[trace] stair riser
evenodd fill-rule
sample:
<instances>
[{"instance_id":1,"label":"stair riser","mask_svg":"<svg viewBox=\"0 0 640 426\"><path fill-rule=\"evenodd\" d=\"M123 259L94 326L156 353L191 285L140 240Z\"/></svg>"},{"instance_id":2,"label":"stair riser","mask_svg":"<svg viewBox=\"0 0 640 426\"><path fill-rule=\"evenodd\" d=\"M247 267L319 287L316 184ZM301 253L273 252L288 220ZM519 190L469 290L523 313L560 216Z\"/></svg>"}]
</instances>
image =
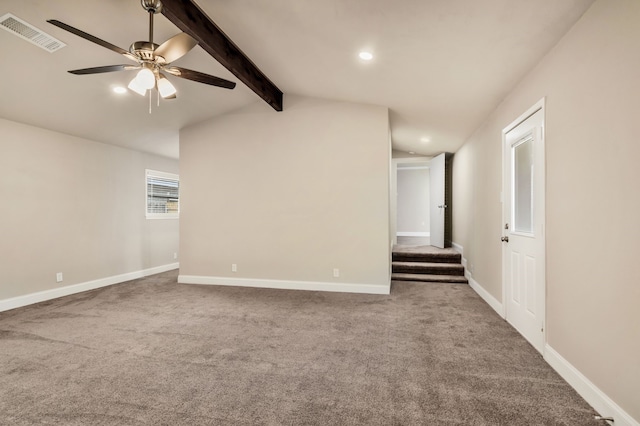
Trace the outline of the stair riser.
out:
<instances>
[{"instance_id":1,"label":"stair riser","mask_svg":"<svg viewBox=\"0 0 640 426\"><path fill-rule=\"evenodd\" d=\"M459 285L466 285L469 283L465 280L466 281L445 281L429 280L407 279L392 280L393 281L417 283L422 283L426 284L437 283Z\"/></svg>"},{"instance_id":2,"label":"stair riser","mask_svg":"<svg viewBox=\"0 0 640 426\"><path fill-rule=\"evenodd\" d=\"M461 264L461 255L441 254L421 253L392 253L392 260L395 261L412 262L410 261L419 262L443 263Z\"/></svg>"},{"instance_id":3,"label":"stair riser","mask_svg":"<svg viewBox=\"0 0 640 426\"><path fill-rule=\"evenodd\" d=\"M450 276L440 275L436 276L432 275L428 275L400 274L392 274L391 281L400 281L421 282L428 283L433 282L444 283L467 284L469 283L464 277L458 276Z\"/></svg>"},{"instance_id":4,"label":"stair riser","mask_svg":"<svg viewBox=\"0 0 640 426\"><path fill-rule=\"evenodd\" d=\"M428 274L433 275L447 275L464 276L464 268L460 265L451 264L453 265L450 267L435 267L419 265L392 265L392 273Z\"/></svg>"}]
</instances>

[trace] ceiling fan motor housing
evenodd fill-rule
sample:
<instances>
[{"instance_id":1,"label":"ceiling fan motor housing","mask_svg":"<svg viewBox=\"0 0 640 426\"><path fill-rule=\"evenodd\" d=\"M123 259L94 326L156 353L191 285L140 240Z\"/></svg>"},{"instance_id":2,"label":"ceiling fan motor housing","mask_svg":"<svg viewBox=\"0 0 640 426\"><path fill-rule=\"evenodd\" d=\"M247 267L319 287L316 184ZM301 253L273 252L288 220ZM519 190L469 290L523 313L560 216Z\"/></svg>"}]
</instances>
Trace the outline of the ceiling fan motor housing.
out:
<instances>
[{"instance_id":1,"label":"ceiling fan motor housing","mask_svg":"<svg viewBox=\"0 0 640 426\"><path fill-rule=\"evenodd\" d=\"M130 52L138 57L144 61L154 61L155 57L154 56L154 50L160 47L154 43L150 43L146 41L135 41L130 47Z\"/></svg>"},{"instance_id":2,"label":"ceiling fan motor housing","mask_svg":"<svg viewBox=\"0 0 640 426\"><path fill-rule=\"evenodd\" d=\"M144 9L149 12L153 12L155 14L160 13L162 9L162 4L160 0L141 0L141 4Z\"/></svg>"}]
</instances>

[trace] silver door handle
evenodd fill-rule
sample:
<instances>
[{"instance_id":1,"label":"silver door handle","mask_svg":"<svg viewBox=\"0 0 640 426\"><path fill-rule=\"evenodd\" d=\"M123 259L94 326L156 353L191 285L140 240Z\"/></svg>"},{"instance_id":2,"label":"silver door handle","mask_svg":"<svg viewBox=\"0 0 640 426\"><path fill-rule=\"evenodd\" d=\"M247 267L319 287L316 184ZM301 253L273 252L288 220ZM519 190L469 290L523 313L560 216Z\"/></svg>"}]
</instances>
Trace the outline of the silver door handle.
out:
<instances>
[{"instance_id":1,"label":"silver door handle","mask_svg":"<svg viewBox=\"0 0 640 426\"><path fill-rule=\"evenodd\" d=\"M442 205L438 205L438 208L447 208L447 205L445 204L440 204Z\"/></svg>"},{"instance_id":2,"label":"silver door handle","mask_svg":"<svg viewBox=\"0 0 640 426\"><path fill-rule=\"evenodd\" d=\"M507 236L503 236L505 237L501 237L501 241L503 242L507 242L508 244L509 240L509 237Z\"/></svg>"}]
</instances>

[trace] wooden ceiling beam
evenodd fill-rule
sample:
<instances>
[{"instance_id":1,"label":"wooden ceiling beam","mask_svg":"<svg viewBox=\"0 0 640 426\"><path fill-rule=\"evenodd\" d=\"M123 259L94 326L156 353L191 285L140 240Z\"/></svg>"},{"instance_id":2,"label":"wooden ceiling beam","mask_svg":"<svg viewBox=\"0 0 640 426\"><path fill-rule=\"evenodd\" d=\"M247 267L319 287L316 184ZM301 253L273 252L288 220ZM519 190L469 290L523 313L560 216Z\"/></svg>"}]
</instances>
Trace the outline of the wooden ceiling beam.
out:
<instances>
[{"instance_id":1,"label":"wooden ceiling beam","mask_svg":"<svg viewBox=\"0 0 640 426\"><path fill-rule=\"evenodd\" d=\"M240 80L277 111L283 111L283 93L268 78L195 3L191 0L162 0L162 14L181 30L195 39L201 47L232 73Z\"/></svg>"}]
</instances>

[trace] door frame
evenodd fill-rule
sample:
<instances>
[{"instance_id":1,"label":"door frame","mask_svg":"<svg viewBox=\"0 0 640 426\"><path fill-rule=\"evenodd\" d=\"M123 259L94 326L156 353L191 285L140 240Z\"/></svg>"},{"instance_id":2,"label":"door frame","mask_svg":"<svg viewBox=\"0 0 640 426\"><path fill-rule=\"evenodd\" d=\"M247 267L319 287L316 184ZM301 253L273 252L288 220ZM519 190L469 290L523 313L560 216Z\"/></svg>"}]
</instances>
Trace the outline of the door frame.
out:
<instances>
[{"instance_id":1,"label":"door frame","mask_svg":"<svg viewBox=\"0 0 640 426\"><path fill-rule=\"evenodd\" d=\"M429 231L431 235L431 240L430 242L433 247L445 248L451 245L451 241L447 241L447 234L446 230L447 216L451 210L447 203L452 204L447 198L447 154L444 152L433 157L429 163L430 174L429 179Z\"/></svg>"},{"instance_id":2,"label":"door frame","mask_svg":"<svg viewBox=\"0 0 640 426\"><path fill-rule=\"evenodd\" d=\"M417 155L412 157L392 158L391 165L391 177L390 181L391 185L390 198L390 231L391 243L392 245L397 244L397 182L398 164L414 164L417 166L423 166L428 168L428 163L434 157Z\"/></svg>"},{"instance_id":3,"label":"door frame","mask_svg":"<svg viewBox=\"0 0 640 426\"><path fill-rule=\"evenodd\" d=\"M501 141L502 169L501 173L502 177L502 186L500 199L502 208L501 214L502 218L500 234L503 235L503 225L508 222L511 223L510 217L506 217L504 203L505 197L504 195L506 179L510 179L510 176L505 176L505 171L506 161L510 161L510 156L506 155L509 151L507 148L507 134L521 124L538 111L542 112L541 146L543 160L539 171L542 181L542 194L540 199L542 215L542 225L540 236L543 239L541 247L540 259L543 263L542 267L543 287L542 308L543 328L542 337L543 341L540 350L541 354L544 355L547 339L547 311L546 307L547 303L546 244L546 107L546 97L543 97L525 112L503 129ZM507 289L507 249L506 244L502 243L501 253L502 267L502 310L503 318L506 320L508 316Z\"/></svg>"}]
</instances>

